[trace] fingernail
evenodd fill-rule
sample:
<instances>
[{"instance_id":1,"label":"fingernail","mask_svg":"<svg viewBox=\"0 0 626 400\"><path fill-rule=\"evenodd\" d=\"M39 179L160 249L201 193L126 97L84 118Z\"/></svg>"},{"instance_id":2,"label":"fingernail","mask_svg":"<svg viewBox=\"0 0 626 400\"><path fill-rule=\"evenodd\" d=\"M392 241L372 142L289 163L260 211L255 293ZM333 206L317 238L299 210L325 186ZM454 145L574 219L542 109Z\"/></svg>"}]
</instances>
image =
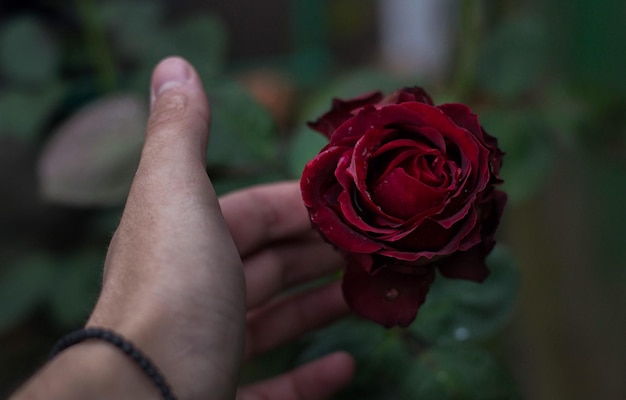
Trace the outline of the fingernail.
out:
<instances>
[{"instance_id":1,"label":"fingernail","mask_svg":"<svg viewBox=\"0 0 626 400\"><path fill-rule=\"evenodd\" d=\"M153 103L159 95L168 90L174 88L181 86L192 78L192 73L191 69L187 62L186 62L180 58L174 57L163 60L156 68L153 75L151 91L151 102Z\"/></svg>"}]
</instances>

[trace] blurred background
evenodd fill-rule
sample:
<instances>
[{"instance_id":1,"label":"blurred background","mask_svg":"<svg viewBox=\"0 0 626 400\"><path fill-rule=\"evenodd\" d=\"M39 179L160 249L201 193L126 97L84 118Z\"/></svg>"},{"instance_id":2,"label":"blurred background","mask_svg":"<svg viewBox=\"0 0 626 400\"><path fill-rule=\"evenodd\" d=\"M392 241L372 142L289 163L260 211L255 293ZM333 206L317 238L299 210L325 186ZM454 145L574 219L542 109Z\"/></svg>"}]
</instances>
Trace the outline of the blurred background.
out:
<instances>
[{"instance_id":1,"label":"blurred background","mask_svg":"<svg viewBox=\"0 0 626 400\"><path fill-rule=\"evenodd\" d=\"M620 0L518 1L440 0L107 0L1 0L0 17L0 396L7 395L44 361L51 346L62 334L83 324L97 296L106 247L117 223L139 156L147 110L150 69L163 57L174 53L188 58L201 73L212 101L214 121L207 167L220 193L261 182L298 178L305 163L323 147L324 139L303 124L328 109L332 97L349 97L373 90L391 91L405 85L422 85L438 103L459 101L469 104L506 153L502 174L510 200L500 232L500 244L490 261L494 275L482 286L464 282L445 282L436 284L417 320L407 332L386 331L354 319L338 324L271 354L246 369L243 380L253 380L337 348L349 349L360 360L356 382L337 399L569 399L626 399L626 227L626 3Z\"/></svg>"}]
</instances>

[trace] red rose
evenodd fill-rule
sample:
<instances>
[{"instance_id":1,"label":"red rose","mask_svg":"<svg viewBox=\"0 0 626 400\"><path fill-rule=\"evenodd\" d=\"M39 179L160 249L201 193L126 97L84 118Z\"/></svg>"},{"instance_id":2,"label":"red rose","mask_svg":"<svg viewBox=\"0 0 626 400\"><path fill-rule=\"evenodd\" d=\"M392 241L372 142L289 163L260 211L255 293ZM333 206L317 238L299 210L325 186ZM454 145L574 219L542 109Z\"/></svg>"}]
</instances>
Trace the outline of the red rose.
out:
<instances>
[{"instance_id":1,"label":"red rose","mask_svg":"<svg viewBox=\"0 0 626 400\"><path fill-rule=\"evenodd\" d=\"M313 224L326 240L346 254L347 264L343 280L344 298L356 313L388 327L395 325L407 326L413 321L434 277L436 268L446 277L483 281L488 274L484 260L494 245L494 234L506 201L506 194L494 188L502 182L499 176L503 153L497 148L497 141L483 130L475 114L463 104L435 105L422 88L406 88L385 98L377 92L347 101L334 99L331 110L309 125L329 138L329 142L314 159L305 166L301 181L303 198Z\"/></svg>"}]
</instances>

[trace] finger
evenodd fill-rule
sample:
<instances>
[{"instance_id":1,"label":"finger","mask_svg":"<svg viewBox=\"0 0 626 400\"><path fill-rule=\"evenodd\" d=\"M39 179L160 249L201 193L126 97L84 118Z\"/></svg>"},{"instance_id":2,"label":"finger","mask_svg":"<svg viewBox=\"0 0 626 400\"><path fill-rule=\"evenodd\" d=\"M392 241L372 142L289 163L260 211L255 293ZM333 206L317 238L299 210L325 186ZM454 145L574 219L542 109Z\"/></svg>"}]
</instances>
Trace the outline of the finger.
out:
<instances>
[{"instance_id":1,"label":"finger","mask_svg":"<svg viewBox=\"0 0 626 400\"><path fill-rule=\"evenodd\" d=\"M310 221L302 200L300 188L298 182L283 182L274 184L262 185L228 194L220 199L220 203L224 217L241 255L245 257L269 242L306 233L311 229Z\"/></svg>"},{"instance_id":2,"label":"finger","mask_svg":"<svg viewBox=\"0 0 626 400\"><path fill-rule=\"evenodd\" d=\"M327 398L349 383L354 373L354 362L351 355L341 352L331 354L278 377L242 388L238 393L237 400L260 400L264 399L281 400L319 400Z\"/></svg>"},{"instance_id":3,"label":"finger","mask_svg":"<svg viewBox=\"0 0 626 400\"><path fill-rule=\"evenodd\" d=\"M322 327L349 313L349 309L344 300L341 292L340 281L326 286L309 291L288 296L257 310L248 313L247 320L247 335L245 355L245 359L249 359L255 356L266 352L297 337L303 333Z\"/></svg>"},{"instance_id":4,"label":"finger","mask_svg":"<svg viewBox=\"0 0 626 400\"><path fill-rule=\"evenodd\" d=\"M304 240L279 243L252 255L244 261L244 271L246 279L247 293L247 305L248 309L259 306L283 290L308 281L325 276L334 271L338 270L343 264L343 258L332 246L325 243L319 236Z\"/></svg>"}]
</instances>

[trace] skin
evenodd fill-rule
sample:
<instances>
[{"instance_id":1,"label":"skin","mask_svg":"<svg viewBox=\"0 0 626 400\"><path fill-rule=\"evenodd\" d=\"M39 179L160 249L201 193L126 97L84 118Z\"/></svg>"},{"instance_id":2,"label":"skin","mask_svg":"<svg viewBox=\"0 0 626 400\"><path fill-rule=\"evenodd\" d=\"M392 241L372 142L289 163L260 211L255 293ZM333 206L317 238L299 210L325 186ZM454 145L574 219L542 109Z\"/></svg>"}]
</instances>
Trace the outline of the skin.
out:
<instances>
[{"instance_id":1,"label":"skin","mask_svg":"<svg viewBox=\"0 0 626 400\"><path fill-rule=\"evenodd\" d=\"M347 353L335 353L272 379L239 388L237 382L242 363L297 337L303 333L323 326L349 313L337 283L289 295L281 294L285 289L330 274L341 267L341 257L312 232L297 182L287 182L250 188L217 199L205 168L210 116L209 106L198 75L187 62L179 58L168 58L156 67L152 80L152 104L141 160L129 194L123 216L110 244L104 268L102 292L86 325L110 328L128 338L154 361L180 399L283 400L291 399L314 400L326 398L350 381L354 368L353 361ZM71 347L47 364L14 395L13 399L63 398L68 399L159 399L159 393L142 371L113 346L97 340L90 340Z\"/></svg>"}]
</instances>

